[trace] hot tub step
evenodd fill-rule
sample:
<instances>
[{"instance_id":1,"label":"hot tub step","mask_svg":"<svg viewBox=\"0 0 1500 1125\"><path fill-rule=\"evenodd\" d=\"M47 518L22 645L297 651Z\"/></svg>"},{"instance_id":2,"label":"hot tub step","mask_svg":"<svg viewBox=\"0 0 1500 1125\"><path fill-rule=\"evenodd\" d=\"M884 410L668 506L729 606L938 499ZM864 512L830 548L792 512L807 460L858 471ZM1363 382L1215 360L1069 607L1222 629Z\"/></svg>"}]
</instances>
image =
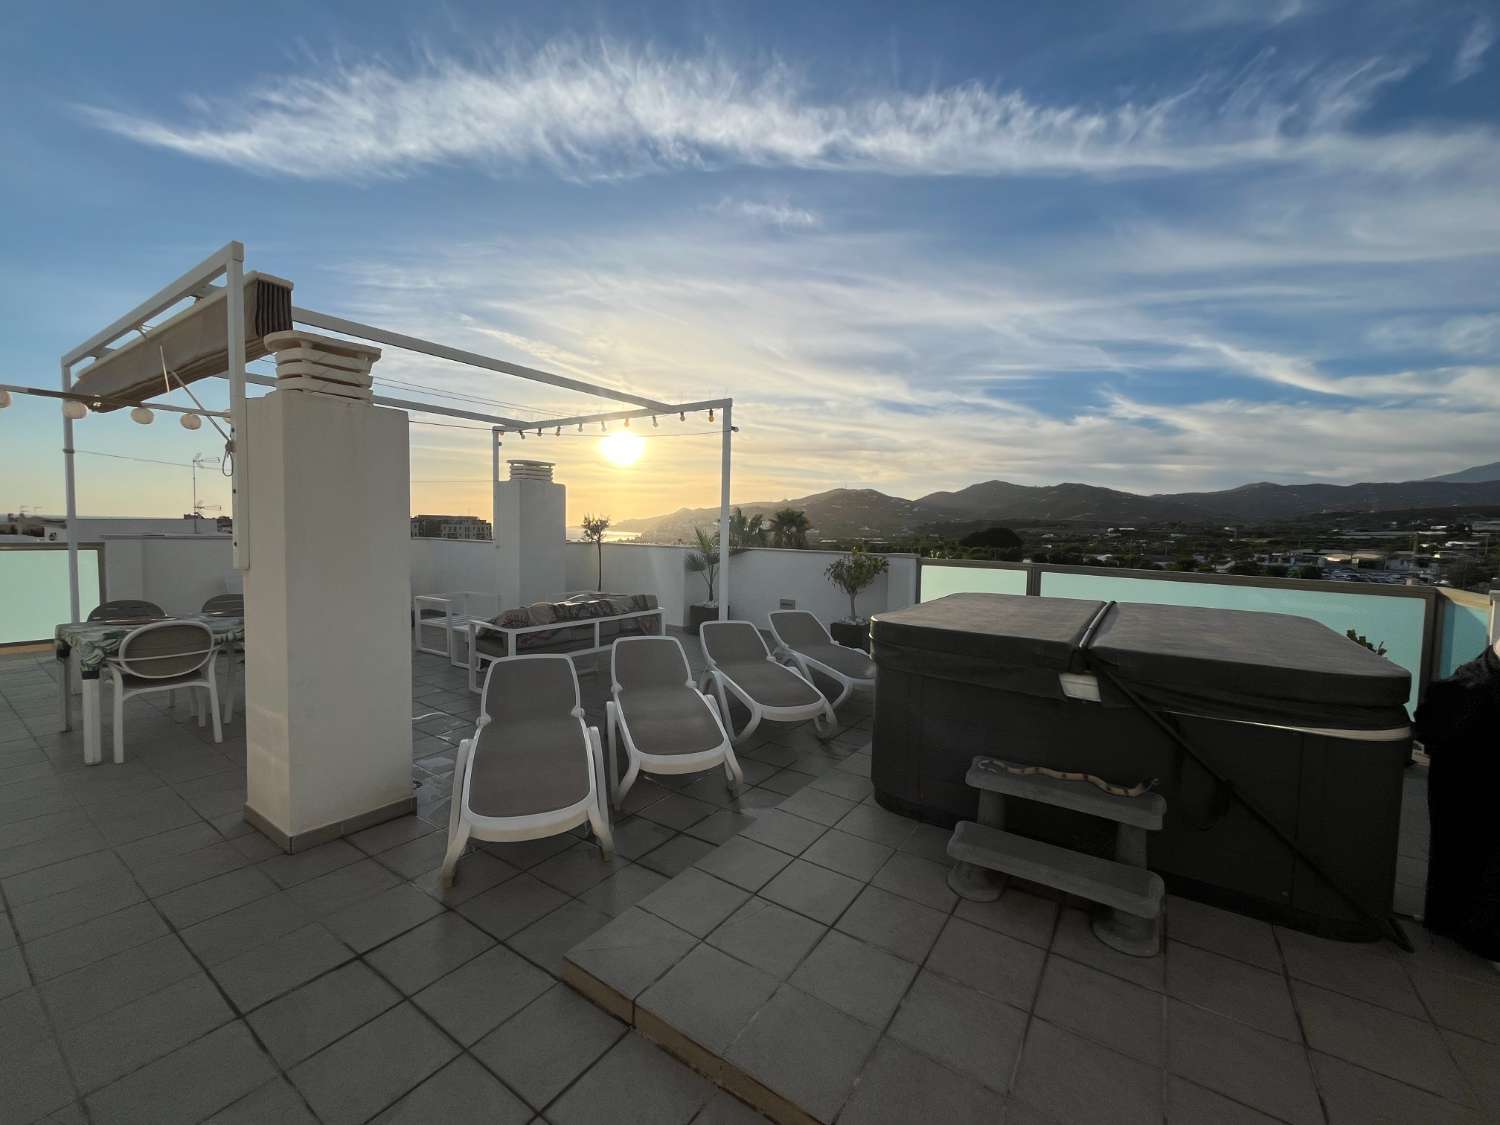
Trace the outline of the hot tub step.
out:
<instances>
[{"instance_id":1,"label":"hot tub step","mask_svg":"<svg viewBox=\"0 0 1500 1125\"><path fill-rule=\"evenodd\" d=\"M997 759L976 757L966 776L966 783L971 787L1065 808L1121 823L1153 831L1161 829L1166 809L1165 799L1159 794L1151 792L1132 797L1111 795L1086 781L1056 779L1042 774L1018 774L1005 769L1007 764Z\"/></svg>"},{"instance_id":2,"label":"hot tub step","mask_svg":"<svg viewBox=\"0 0 1500 1125\"><path fill-rule=\"evenodd\" d=\"M1141 918L1155 918L1161 913L1165 884L1158 875L1142 867L1126 865L967 821L958 824L946 850L953 859L1009 874L1097 902Z\"/></svg>"}]
</instances>

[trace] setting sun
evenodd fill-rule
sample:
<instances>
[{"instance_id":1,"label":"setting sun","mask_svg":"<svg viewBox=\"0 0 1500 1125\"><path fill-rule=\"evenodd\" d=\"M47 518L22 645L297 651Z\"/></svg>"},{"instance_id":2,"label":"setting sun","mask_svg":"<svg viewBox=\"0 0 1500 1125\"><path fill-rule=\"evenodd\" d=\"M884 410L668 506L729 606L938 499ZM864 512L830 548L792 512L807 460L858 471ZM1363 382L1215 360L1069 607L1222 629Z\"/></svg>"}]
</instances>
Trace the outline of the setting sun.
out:
<instances>
[{"instance_id":1,"label":"setting sun","mask_svg":"<svg viewBox=\"0 0 1500 1125\"><path fill-rule=\"evenodd\" d=\"M638 461L644 449L644 440L637 435L626 431L614 433L600 439L599 446L602 456L612 464L623 467L632 465Z\"/></svg>"}]
</instances>

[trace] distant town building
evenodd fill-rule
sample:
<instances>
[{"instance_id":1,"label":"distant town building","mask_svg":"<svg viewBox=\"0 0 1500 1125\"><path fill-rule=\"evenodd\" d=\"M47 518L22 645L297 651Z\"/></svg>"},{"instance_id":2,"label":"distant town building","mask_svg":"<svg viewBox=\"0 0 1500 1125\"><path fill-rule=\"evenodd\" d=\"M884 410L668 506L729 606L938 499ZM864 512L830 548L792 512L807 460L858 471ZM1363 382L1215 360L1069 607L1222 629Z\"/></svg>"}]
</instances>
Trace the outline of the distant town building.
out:
<instances>
[{"instance_id":1,"label":"distant town building","mask_svg":"<svg viewBox=\"0 0 1500 1125\"><path fill-rule=\"evenodd\" d=\"M475 516L421 514L411 517L411 536L415 538L439 538L465 540L492 540L491 522Z\"/></svg>"}]
</instances>

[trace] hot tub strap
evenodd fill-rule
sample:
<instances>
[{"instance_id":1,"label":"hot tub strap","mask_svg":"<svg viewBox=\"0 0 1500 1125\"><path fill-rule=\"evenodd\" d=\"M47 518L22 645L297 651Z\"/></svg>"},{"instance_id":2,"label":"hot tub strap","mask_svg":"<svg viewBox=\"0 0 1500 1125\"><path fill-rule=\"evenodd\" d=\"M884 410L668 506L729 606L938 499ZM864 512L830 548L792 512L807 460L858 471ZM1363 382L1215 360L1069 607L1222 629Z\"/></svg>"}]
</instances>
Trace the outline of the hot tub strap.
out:
<instances>
[{"instance_id":1,"label":"hot tub strap","mask_svg":"<svg viewBox=\"0 0 1500 1125\"><path fill-rule=\"evenodd\" d=\"M1145 702L1106 668L1094 668L1096 674L1106 679L1173 741L1183 753L1214 778L1221 792L1239 803L1266 827L1312 871L1352 907L1361 917L1387 932L1398 946L1409 953L1414 951L1407 934L1389 917L1378 917L1370 911L1270 816L1261 809L1228 778L1219 773L1166 718Z\"/></svg>"}]
</instances>

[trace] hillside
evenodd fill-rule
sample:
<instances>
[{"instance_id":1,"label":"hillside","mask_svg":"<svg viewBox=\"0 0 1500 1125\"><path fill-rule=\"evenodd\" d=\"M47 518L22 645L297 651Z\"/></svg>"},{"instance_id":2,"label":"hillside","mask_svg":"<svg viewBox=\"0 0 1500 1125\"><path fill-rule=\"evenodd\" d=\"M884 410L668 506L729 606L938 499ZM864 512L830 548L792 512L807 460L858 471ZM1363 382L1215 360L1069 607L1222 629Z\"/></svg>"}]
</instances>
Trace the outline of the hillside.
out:
<instances>
[{"instance_id":1,"label":"hillside","mask_svg":"<svg viewBox=\"0 0 1500 1125\"><path fill-rule=\"evenodd\" d=\"M1078 483L1031 487L993 479L953 491L934 492L913 501L869 489L835 489L798 498L742 504L747 513L768 517L783 506L805 510L818 539L895 538L954 524L1016 521L1124 525L1160 523L1238 523L1292 520L1328 513L1351 513L1500 505L1500 466L1499 462L1428 480L1391 483L1281 485L1264 481L1226 490L1191 493L1144 495ZM719 516L716 508L681 509L666 515L618 521L616 530L636 532L660 542L690 541L695 526L712 526Z\"/></svg>"}]
</instances>

